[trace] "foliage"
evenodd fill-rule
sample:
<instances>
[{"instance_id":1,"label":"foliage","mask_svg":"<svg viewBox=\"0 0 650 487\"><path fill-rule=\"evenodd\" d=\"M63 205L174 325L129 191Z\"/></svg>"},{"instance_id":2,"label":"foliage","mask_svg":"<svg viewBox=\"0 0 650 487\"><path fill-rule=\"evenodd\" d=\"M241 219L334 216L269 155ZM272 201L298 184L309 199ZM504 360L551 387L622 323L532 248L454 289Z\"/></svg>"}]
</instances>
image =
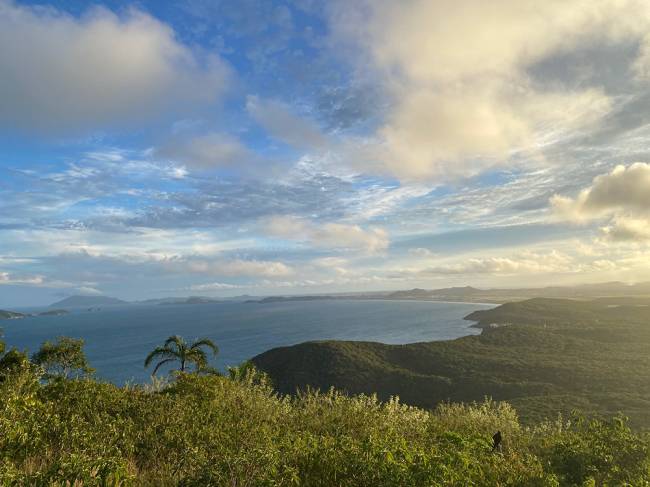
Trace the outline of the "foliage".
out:
<instances>
[{"instance_id":1,"label":"foliage","mask_svg":"<svg viewBox=\"0 0 650 487\"><path fill-rule=\"evenodd\" d=\"M520 423L517 412L509 403L490 400L460 403L443 401L431 410L403 404L397 397L362 394L349 395L332 388L321 390L306 387L290 395L279 394L266 375L249 362L229 370L228 376L192 373L185 369L163 380L152 376L152 384L119 387L82 374L88 367L79 341L60 338L56 344L46 343L34 357L51 373L58 372L58 380L42 381L43 368L29 362L25 353L12 349L0 358L0 485L71 486L371 486L518 486L523 487L650 486L650 435L631 428L623 415L605 418L574 413L566 420ZM351 369L352 364L370 364L387 375L386 383L396 387L408 377L407 392L434 393L429 380L445 391L477 384L469 376L439 377L426 370L430 344L384 349L376 343L360 349L352 343L311 343L312 360L339 373L356 374L370 383L379 377L363 368ZM531 325L506 327L509 333L495 337L488 332L479 343L471 342L456 359L453 345L438 351L448 370L458 366L464 373L497 374L503 356L491 362L481 355L490 347L519 344L532 354L527 360L538 360L532 349L557 340ZM194 364L197 372L205 370L207 359L187 360L192 346L171 336L170 349L179 355L154 355L151 360L185 357L185 365ZM550 328L564 338L581 334L579 328L556 324ZM381 369L384 363L397 357L413 376L406 375L399 368ZM495 431L503 433L503 448L493 453L491 439ZM332 361L333 351L343 351L350 361ZM513 358L508 359L514 370L508 379L522 373ZM538 361L537 374L549 374L548 365ZM592 338L607 332L596 327ZM586 372L576 366L574 378ZM471 361L464 369L462 360ZM496 381L489 384L499 391Z\"/></svg>"},{"instance_id":2,"label":"foliage","mask_svg":"<svg viewBox=\"0 0 650 487\"><path fill-rule=\"evenodd\" d=\"M45 371L46 377L51 378L56 377L68 378L71 374L78 375L88 374L95 371L90 366L83 351L84 339L76 339L68 337L58 337L56 342L45 341L41 347L32 357L32 362L42 367Z\"/></svg>"},{"instance_id":3,"label":"foliage","mask_svg":"<svg viewBox=\"0 0 650 487\"><path fill-rule=\"evenodd\" d=\"M145 368L150 366L153 361L160 358L151 375L155 375L159 368L164 365L179 362L179 372L184 372L190 364L194 365L196 371L215 373L216 369L209 367L208 362L208 356L203 348L208 348L216 356L218 352L218 347L214 342L206 338L199 339L189 344L181 337L177 335L173 335L168 338L163 345L156 348L146 357L144 364Z\"/></svg>"},{"instance_id":4,"label":"foliage","mask_svg":"<svg viewBox=\"0 0 650 487\"><path fill-rule=\"evenodd\" d=\"M568 416L575 408L611 417L620 411L629 417L633 426L650 428L650 306L639 301L609 298L595 301L579 301L555 299L533 299L473 313L472 318L480 321L485 328L480 335L464 337L456 340L394 345L366 342L320 341L273 349L251 359L258 368L268 373L279 392L287 394L309 387L327 390L331 387L353 394L376 393L384 401L397 394L405 403L425 408L434 408L440 403L481 401L486 396L514 405L525 425L562 415ZM490 324L507 325L493 328Z\"/></svg>"},{"instance_id":5,"label":"foliage","mask_svg":"<svg viewBox=\"0 0 650 487\"><path fill-rule=\"evenodd\" d=\"M42 383L33 367L12 371L0 387L0 485L125 485L341 486L447 485L452 486L540 486L603 485L650 485L649 460L650 438L630 430L624 418L610 420L586 419L576 415L568 421L545 422L532 427L521 426L513 409L505 403L443 404L432 412L403 404L396 397L381 403L376 396L362 395L351 397L331 389L327 392L305 391L294 397L277 395L269 385L260 382L253 370L235 380L221 376L180 373L157 393L140 386L118 387L85 377ZM495 429L504 433L504 451L492 453L490 439Z\"/></svg>"}]
</instances>

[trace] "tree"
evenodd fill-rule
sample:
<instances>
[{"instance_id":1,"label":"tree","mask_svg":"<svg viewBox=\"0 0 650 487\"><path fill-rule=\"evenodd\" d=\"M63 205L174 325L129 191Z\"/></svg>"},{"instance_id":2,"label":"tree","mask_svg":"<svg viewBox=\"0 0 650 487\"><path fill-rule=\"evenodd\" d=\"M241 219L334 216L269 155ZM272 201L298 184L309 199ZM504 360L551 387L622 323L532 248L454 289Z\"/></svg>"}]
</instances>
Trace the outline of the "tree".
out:
<instances>
[{"instance_id":1,"label":"tree","mask_svg":"<svg viewBox=\"0 0 650 487\"><path fill-rule=\"evenodd\" d=\"M203 347L210 349L215 357L218 353L218 347L214 342L207 338L201 338L189 345L182 337L175 335L169 337L162 346L156 348L145 358L144 367L147 368L156 359L161 359L154 368L152 375L155 375L159 368L163 365L175 362L179 362L180 365L179 370L184 373L190 364L194 364L195 368L197 372L210 371L215 371L208 366L208 357Z\"/></svg>"},{"instance_id":2,"label":"tree","mask_svg":"<svg viewBox=\"0 0 650 487\"><path fill-rule=\"evenodd\" d=\"M0 382L6 379L7 375L22 369L26 369L31 367L27 353L13 348L5 352L6 346L4 342L0 341ZM2 335L2 331L0 328L0 338Z\"/></svg>"},{"instance_id":3,"label":"tree","mask_svg":"<svg viewBox=\"0 0 650 487\"><path fill-rule=\"evenodd\" d=\"M20 351L14 348L12 348L0 357L0 376L10 372L21 368L25 368L31 365L28 356L26 352Z\"/></svg>"},{"instance_id":4,"label":"tree","mask_svg":"<svg viewBox=\"0 0 650 487\"><path fill-rule=\"evenodd\" d=\"M60 377L67 378L73 373L80 375L95 372L90 366L83 351L84 339L76 339L68 337L58 337L56 342L45 341L39 350L32 357L32 361L44 369L47 377Z\"/></svg>"}]
</instances>

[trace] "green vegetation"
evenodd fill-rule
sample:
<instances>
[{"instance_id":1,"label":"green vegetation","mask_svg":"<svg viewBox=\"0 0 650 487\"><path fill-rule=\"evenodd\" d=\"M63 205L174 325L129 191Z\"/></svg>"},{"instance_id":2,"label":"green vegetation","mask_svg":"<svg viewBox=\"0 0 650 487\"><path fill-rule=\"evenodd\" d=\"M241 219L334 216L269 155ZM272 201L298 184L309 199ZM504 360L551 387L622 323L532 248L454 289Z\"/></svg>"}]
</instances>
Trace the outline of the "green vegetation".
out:
<instances>
[{"instance_id":1,"label":"green vegetation","mask_svg":"<svg viewBox=\"0 0 650 487\"><path fill-rule=\"evenodd\" d=\"M208 371L208 357L203 347L210 349L215 357L218 352L218 347L211 340L204 338L197 340L190 345L181 336L175 335L169 337L164 343L164 345L156 348L147 356L144 362L145 368L150 366L154 359L161 359L154 368L152 374L153 376L162 365L179 362L179 371L184 373L190 364L194 364L196 371Z\"/></svg>"},{"instance_id":2,"label":"green vegetation","mask_svg":"<svg viewBox=\"0 0 650 487\"><path fill-rule=\"evenodd\" d=\"M486 399L465 403L441 403L429 410L409 406L390 396L384 402L374 395L349 396L331 389L322 393L308 388L293 395L279 394L267 375L248 362L228 370L228 376L198 373L207 368L207 357L188 361L189 349L214 348L201 339L190 346L179 337L168 338L166 353L150 354L151 360L185 357L185 364L194 363L196 372L173 372L166 380L153 377L151 384L120 387L93 379L79 340L62 337L53 343L46 342L30 361L26 353L0 346L0 485L69 486L484 486L556 487L563 486L650 486L650 434L630 428L625 417L618 415L605 419L574 413L544 421L520 423L517 412L510 404ZM287 378L308 380L310 375L297 376L294 351L304 353L305 372L326 371L339 381L346 375L371 384L385 374L381 386L403 389L413 397L457 387L469 395L470 387L486 380L482 391L493 390L502 395L511 391L516 400L531 398L533 405L541 393L549 391L552 410L558 404L552 392L564 382L579 382L588 374L599 380L604 372L591 364L574 368L572 377L559 378L567 361L550 370L554 355L545 356L564 339L569 362L581 358L584 340L618 350L634 342L643 347L642 306L612 308L610 303L584 303L575 308L565 302L535 300L473 316L488 326L482 336L441 343L392 347L369 343L321 342L287 348ZM537 363L536 375L548 382L525 383L524 363ZM635 336L619 336L605 320L611 315L627 318L616 325ZM425 369L427 361L438 357L445 366L436 377ZM518 312L520 317L530 313L528 323L491 328L490 323L512 322ZM504 440L502 451L492 452L491 436L500 430ZM560 307L573 309L572 324L565 323ZM617 385L604 382L600 390L617 394ZM469 382L464 383L448 372L458 368Z\"/></svg>"},{"instance_id":3,"label":"green vegetation","mask_svg":"<svg viewBox=\"0 0 650 487\"><path fill-rule=\"evenodd\" d=\"M59 377L68 378L72 373L77 376L94 372L94 370L90 367L83 351L84 340L80 339L75 339L67 337L58 337L56 342L45 342L32 358L33 363L43 368L46 378L52 378Z\"/></svg>"},{"instance_id":4,"label":"green vegetation","mask_svg":"<svg viewBox=\"0 0 650 487\"><path fill-rule=\"evenodd\" d=\"M35 369L27 366L13 371L0 384L0 485L23 485L266 486L365 486L436 485L467 486L650 485L650 439L629 429L622 417L606 422L579 418L545 423L529 428L520 426L514 409L504 403L485 402L471 405L440 405L433 413L400 404L396 399L381 403L373 396L348 397L332 391L324 394L309 392L293 398L278 396L261 375L252 371L235 381L222 376L178 373L168 386L117 387L87 378L69 379L59 378L42 384ZM491 453L490 437L498 429L504 434L503 452Z\"/></svg>"},{"instance_id":5,"label":"green vegetation","mask_svg":"<svg viewBox=\"0 0 650 487\"><path fill-rule=\"evenodd\" d=\"M268 373L280 392L291 393L309 386L323 390L333 387L351 394L376 393L383 401L396 394L407 404L431 409L443 401L464 402L482 400L485 396L509 402L515 407L525 423L533 423L578 409L611 417L620 411L629 416L636 427L650 427L650 310L647 300L617 298L588 301L537 299L508 304L469 315L485 329L481 335L464 337L453 341L394 345L376 343L331 341L306 343L268 351L252 359L258 368ZM491 324L508 325L494 328Z\"/></svg>"}]
</instances>

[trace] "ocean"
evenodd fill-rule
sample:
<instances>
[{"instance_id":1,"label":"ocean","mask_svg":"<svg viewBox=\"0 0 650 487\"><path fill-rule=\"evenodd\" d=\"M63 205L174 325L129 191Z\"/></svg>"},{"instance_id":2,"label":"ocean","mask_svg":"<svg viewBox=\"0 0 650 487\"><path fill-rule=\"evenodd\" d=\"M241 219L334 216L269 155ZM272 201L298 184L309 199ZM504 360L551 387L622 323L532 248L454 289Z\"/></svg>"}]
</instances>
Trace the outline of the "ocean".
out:
<instances>
[{"instance_id":1,"label":"ocean","mask_svg":"<svg viewBox=\"0 0 650 487\"><path fill-rule=\"evenodd\" d=\"M98 378L118 384L149 382L151 369L144 370L143 361L147 354L171 335L178 334L189 340L207 336L218 344L220 352L213 364L223 370L229 365L236 365L271 348L290 345L306 341L327 339L373 341L394 344L450 339L481 333L462 317L473 311L493 307L493 305L414 301L353 300L270 302L266 304L231 302L185 305L120 306L103 308L99 311L75 311L63 316L46 316L0 321L6 345L34 353L43 341L62 335L85 339L85 353Z\"/></svg>"}]
</instances>

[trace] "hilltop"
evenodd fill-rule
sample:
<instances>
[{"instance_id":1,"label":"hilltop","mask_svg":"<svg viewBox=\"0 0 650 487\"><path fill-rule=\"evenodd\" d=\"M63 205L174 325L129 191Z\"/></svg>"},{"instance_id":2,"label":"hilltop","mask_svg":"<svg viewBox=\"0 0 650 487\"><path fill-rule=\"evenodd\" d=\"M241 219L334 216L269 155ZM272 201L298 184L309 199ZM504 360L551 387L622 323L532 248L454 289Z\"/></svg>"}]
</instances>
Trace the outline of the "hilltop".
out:
<instances>
[{"instance_id":1,"label":"hilltop","mask_svg":"<svg viewBox=\"0 0 650 487\"><path fill-rule=\"evenodd\" d=\"M567 414L574 408L610 415L623 410L637 425L650 426L650 331L648 327L649 301L637 301L633 304L617 304L610 299L586 301L537 298L521 302L505 304L494 309L476 312L467 316L485 328L481 335L464 337L457 340L396 345L367 342L331 341L311 342L271 350L252 358L253 364L269 374L280 392L291 393L309 386L325 390L332 387L354 394L376 392L383 401L396 394L407 404L429 408L446 401L478 401L487 396L512 403L526 422L554 416L559 412Z\"/></svg>"}]
</instances>

